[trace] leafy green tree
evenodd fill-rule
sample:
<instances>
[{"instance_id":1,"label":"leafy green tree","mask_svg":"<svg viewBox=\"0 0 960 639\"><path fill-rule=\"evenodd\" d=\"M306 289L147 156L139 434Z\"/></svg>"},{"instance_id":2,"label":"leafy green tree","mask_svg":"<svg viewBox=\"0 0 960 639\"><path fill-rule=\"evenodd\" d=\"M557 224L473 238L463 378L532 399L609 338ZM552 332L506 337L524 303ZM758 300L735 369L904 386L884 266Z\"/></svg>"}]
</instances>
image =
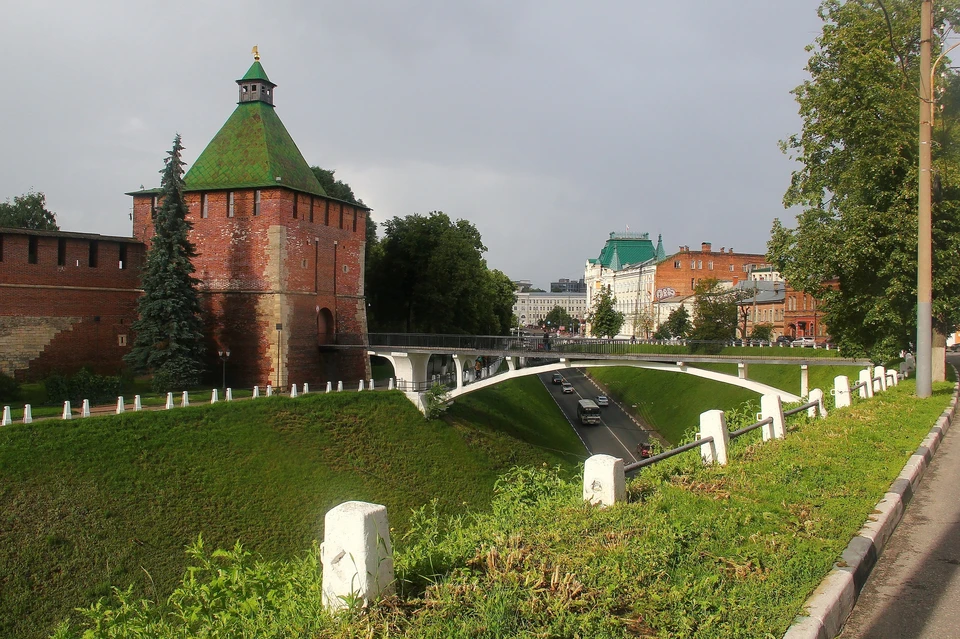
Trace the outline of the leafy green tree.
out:
<instances>
[{"instance_id":1,"label":"leafy green tree","mask_svg":"<svg viewBox=\"0 0 960 639\"><path fill-rule=\"evenodd\" d=\"M769 341L772 333L773 327L771 324L758 324L753 327L750 338L760 340Z\"/></svg>"},{"instance_id":2,"label":"leafy green tree","mask_svg":"<svg viewBox=\"0 0 960 639\"><path fill-rule=\"evenodd\" d=\"M204 350L200 305L196 287L199 282L193 277L194 269L191 258L195 256L195 249L188 239L190 224L186 219L187 207L183 198L183 170L181 137L177 134L162 171L160 203L154 222L155 234L152 238L141 280L144 293L138 304L139 317L132 326L137 335L132 350L124 359L139 372L152 371L154 389L159 392L188 388L199 384L204 368Z\"/></svg>"},{"instance_id":3,"label":"leafy green tree","mask_svg":"<svg viewBox=\"0 0 960 639\"><path fill-rule=\"evenodd\" d=\"M671 311L663 326L666 327L666 338L677 338L681 339L687 337L692 328L689 313L686 307L681 305Z\"/></svg>"},{"instance_id":4,"label":"leafy green tree","mask_svg":"<svg viewBox=\"0 0 960 639\"><path fill-rule=\"evenodd\" d=\"M601 289L596 297L590 313L591 331L594 337L613 337L619 333L624 323L624 317L623 313L615 309L615 299L611 287L607 285Z\"/></svg>"},{"instance_id":5,"label":"leafy green tree","mask_svg":"<svg viewBox=\"0 0 960 639\"><path fill-rule=\"evenodd\" d=\"M705 341L722 341L732 339L735 335L737 327L737 301L735 292L724 289L719 281L711 278L699 281L694 290L695 294L693 328L690 334L690 339Z\"/></svg>"},{"instance_id":6,"label":"leafy green tree","mask_svg":"<svg viewBox=\"0 0 960 639\"><path fill-rule=\"evenodd\" d=\"M467 220L453 221L443 212L433 212L427 215L417 214L393 218L384 224L384 237L380 243L382 252L367 283L368 297L371 304L371 324L375 330L435 333L486 334L505 334L509 332L514 295L513 284L500 271L489 271L482 255L486 250L478 230Z\"/></svg>"},{"instance_id":7,"label":"leafy green tree","mask_svg":"<svg viewBox=\"0 0 960 639\"><path fill-rule=\"evenodd\" d=\"M14 197L13 202L9 200L0 204L0 227L7 227L38 230L59 230L55 214L46 208L45 193L31 191L25 194Z\"/></svg>"},{"instance_id":8,"label":"leafy green tree","mask_svg":"<svg viewBox=\"0 0 960 639\"><path fill-rule=\"evenodd\" d=\"M840 350L849 355L868 355L879 361L894 356L916 341L917 216L918 166L919 3L914 0L887 0L881 2L845 2L826 0L818 9L825 26L813 45L807 68L811 78L794 90L803 123L802 132L780 143L784 152L800 163L783 200L786 206L803 207L792 230L775 220L767 255L793 287L820 298L823 318ZM940 68L946 72L944 110L938 117L934 145L934 240L933 273L934 325L939 332L949 332L956 325L960 311L960 273L954 264L960 251L960 148L957 144L958 86L956 75L945 62ZM935 19L938 33L944 33L944 24L958 24L957 2L939 3ZM942 41L935 37L934 50L938 51Z\"/></svg>"},{"instance_id":9,"label":"leafy green tree","mask_svg":"<svg viewBox=\"0 0 960 639\"><path fill-rule=\"evenodd\" d=\"M557 330L560 326L566 327L569 331L572 327L573 319L565 309L558 305L548 312L544 319L544 323Z\"/></svg>"}]
</instances>

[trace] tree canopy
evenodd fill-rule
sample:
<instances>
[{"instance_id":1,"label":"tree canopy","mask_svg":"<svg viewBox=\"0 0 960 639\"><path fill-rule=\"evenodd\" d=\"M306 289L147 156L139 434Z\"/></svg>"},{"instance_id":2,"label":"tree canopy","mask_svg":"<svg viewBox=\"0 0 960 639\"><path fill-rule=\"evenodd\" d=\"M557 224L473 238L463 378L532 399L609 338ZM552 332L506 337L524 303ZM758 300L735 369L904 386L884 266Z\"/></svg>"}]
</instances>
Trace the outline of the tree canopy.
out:
<instances>
[{"instance_id":1,"label":"tree canopy","mask_svg":"<svg viewBox=\"0 0 960 639\"><path fill-rule=\"evenodd\" d=\"M736 292L728 289L724 289L719 281L711 278L698 281L694 291L695 297L693 327L689 335L691 339L706 341L721 341L733 339L737 328L737 299Z\"/></svg>"},{"instance_id":2,"label":"tree canopy","mask_svg":"<svg viewBox=\"0 0 960 639\"><path fill-rule=\"evenodd\" d=\"M609 285L601 288L595 299L589 317L591 334L596 337L615 337L620 331L624 322L624 314L614 308L616 300Z\"/></svg>"},{"instance_id":3,"label":"tree canopy","mask_svg":"<svg viewBox=\"0 0 960 639\"><path fill-rule=\"evenodd\" d=\"M559 329L560 326L564 326L568 330L570 330L573 324L573 319L567 311L563 307L556 305L548 312L543 321L544 324L549 326L554 329Z\"/></svg>"},{"instance_id":4,"label":"tree canopy","mask_svg":"<svg viewBox=\"0 0 960 639\"><path fill-rule=\"evenodd\" d=\"M155 233L152 239L140 281L144 292L138 303L138 319L131 325L137 336L131 351L124 359L140 372L153 372L153 387L157 392L181 390L195 386L200 382L203 371L204 350L200 305L196 287L199 282L192 274L196 271L190 259L197 254L187 235L191 225L186 219L187 209L183 196L183 170L181 137L177 134L162 171L160 202L154 221Z\"/></svg>"},{"instance_id":5,"label":"tree canopy","mask_svg":"<svg viewBox=\"0 0 960 639\"><path fill-rule=\"evenodd\" d=\"M30 192L19 196L15 196L12 202L8 199L5 203L0 203L0 227L7 227L40 230L59 230L55 214L46 208L45 196L43 192Z\"/></svg>"},{"instance_id":6,"label":"tree canopy","mask_svg":"<svg viewBox=\"0 0 960 639\"><path fill-rule=\"evenodd\" d=\"M690 319L689 313L686 307L681 305L671 311L665 322L661 327L663 329L662 338L685 338L690 332L692 327Z\"/></svg>"},{"instance_id":7,"label":"tree canopy","mask_svg":"<svg viewBox=\"0 0 960 639\"><path fill-rule=\"evenodd\" d=\"M500 271L489 269L482 255L486 250L478 230L467 220L451 220L445 213L437 211L425 215L417 214L393 218L385 223L379 255L367 281L368 299L371 305L368 320L373 330L436 333L485 334L507 334L512 325L511 320L515 296L512 281Z\"/></svg>"},{"instance_id":8,"label":"tree canopy","mask_svg":"<svg viewBox=\"0 0 960 639\"><path fill-rule=\"evenodd\" d=\"M846 354L888 359L915 342L916 320L919 64L920 7L915 0L886 0L882 3L825 0L818 9L824 29L811 47L807 69L811 78L794 90L803 123L802 132L780 143L783 151L800 163L783 200L785 205L803 207L792 229L775 220L767 255L793 287L821 298L823 318L834 340ZM934 161L933 262L934 326L944 333L953 329L960 313L960 274L953 264L960 253L960 177L957 142L958 88L956 74L943 63L944 79L937 82L946 90L934 135ZM938 2L937 32L942 35L944 23L957 24L956 2ZM941 41L935 37L934 51L940 51Z\"/></svg>"}]
</instances>

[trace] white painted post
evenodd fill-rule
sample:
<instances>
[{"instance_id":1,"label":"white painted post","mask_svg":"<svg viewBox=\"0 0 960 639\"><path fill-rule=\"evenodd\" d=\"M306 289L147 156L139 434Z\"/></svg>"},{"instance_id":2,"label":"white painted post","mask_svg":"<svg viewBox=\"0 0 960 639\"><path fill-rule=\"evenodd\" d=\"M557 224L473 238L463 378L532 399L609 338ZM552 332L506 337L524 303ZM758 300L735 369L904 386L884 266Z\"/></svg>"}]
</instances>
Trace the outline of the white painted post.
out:
<instances>
[{"instance_id":1,"label":"white painted post","mask_svg":"<svg viewBox=\"0 0 960 639\"><path fill-rule=\"evenodd\" d=\"M225 401L229 402L233 401L233 398L232 387L228 387L227 389L226 387L225 397Z\"/></svg>"},{"instance_id":2,"label":"white painted post","mask_svg":"<svg viewBox=\"0 0 960 639\"><path fill-rule=\"evenodd\" d=\"M142 407L141 396L139 395L135 395L134 404L134 411L137 412L142 411Z\"/></svg>"},{"instance_id":3,"label":"white painted post","mask_svg":"<svg viewBox=\"0 0 960 639\"><path fill-rule=\"evenodd\" d=\"M183 391L182 393L181 406L185 407L189 406L189 398L188 391Z\"/></svg>"},{"instance_id":4,"label":"white painted post","mask_svg":"<svg viewBox=\"0 0 960 639\"><path fill-rule=\"evenodd\" d=\"M897 372L888 370L887 373L887 378L888 380L887 387L894 386L898 385Z\"/></svg>"},{"instance_id":5,"label":"white painted post","mask_svg":"<svg viewBox=\"0 0 960 639\"><path fill-rule=\"evenodd\" d=\"M29 424L33 422L32 415L32 408L30 404L25 404L24 409L22 421L23 424Z\"/></svg>"},{"instance_id":6,"label":"white painted post","mask_svg":"<svg viewBox=\"0 0 960 639\"><path fill-rule=\"evenodd\" d=\"M13 424L12 423L11 413L11 409L8 405L3 407L2 421L0 421L0 425L4 426Z\"/></svg>"},{"instance_id":7,"label":"white painted post","mask_svg":"<svg viewBox=\"0 0 960 639\"><path fill-rule=\"evenodd\" d=\"M81 417L90 417L90 405L88 399L84 399L82 403Z\"/></svg>"},{"instance_id":8,"label":"white painted post","mask_svg":"<svg viewBox=\"0 0 960 639\"><path fill-rule=\"evenodd\" d=\"M295 383L291 385L291 389L290 396L292 398L294 398L298 397L297 386Z\"/></svg>"},{"instance_id":9,"label":"white painted post","mask_svg":"<svg viewBox=\"0 0 960 639\"><path fill-rule=\"evenodd\" d=\"M800 397L806 397L809 392L809 373L807 364L801 364L801 372Z\"/></svg>"},{"instance_id":10,"label":"white painted post","mask_svg":"<svg viewBox=\"0 0 960 639\"><path fill-rule=\"evenodd\" d=\"M68 420L72 419L72 414L71 403L68 399L63 403L62 418L64 420Z\"/></svg>"},{"instance_id":11,"label":"white painted post","mask_svg":"<svg viewBox=\"0 0 960 639\"><path fill-rule=\"evenodd\" d=\"M616 503L625 501L625 477L623 459L603 454L598 454L588 458L585 463L583 481L583 499L591 504L603 506L610 506Z\"/></svg>"},{"instance_id":12,"label":"white painted post","mask_svg":"<svg viewBox=\"0 0 960 639\"><path fill-rule=\"evenodd\" d=\"M328 393L332 392L332 382L328 381L326 384L326 387L325 392Z\"/></svg>"},{"instance_id":13,"label":"white painted post","mask_svg":"<svg viewBox=\"0 0 960 639\"><path fill-rule=\"evenodd\" d=\"M358 392L362 392L364 389L364 380L362 379L359 381Z\"/></svg>"},{"instance_id":14,"label":"white painted post","mask_svg":"<svg viewBox=\"0 0 960 639\"><path fill-rule=\"evenodd\" d=\"M815 418L819 414L820 418L827 418L827 412L824 403L824 394L822 390L818 388L810 390L809 397L809 401L813 402L817 402L816 406L812 407L808 409L808 417Z\"/></svg>"},{"instance_id":15,"label":"white painted post","mask_svg":"<svg viewBox=\"0 0 960 639\"><path fill-rule=\"evenodd\" d=\"M899 366L899 370L901 379L906 379L909 375L909 367L906 362L901 362Z\"/></svg>"},{"instance_id":16,"label":"white painted post","mask_svg":"<svg viewBox=\"0 0 960 639\"><path fill-rule=\"evenodd\" d=\"M738 370L738 379L747 379L747 366L745 362L740 362L737 364Z\"/></svg>"},{"instance_id":17,"label":"white painted post","mask_svg":"<svg viewBox=\"0 0 960 639\"><path fill-rule=\"evenodd\" d=\"M255 399L260 397L260 393L259 386L255 386L253 390L253 395L251 396Z\"/></svg>"},{"instance_id":18,"label":"white painted post","mask_svg":"<svg viewBox=\"0 0 960 639\"><path fill-rule=\"evenodd\" d=\"M388 390L394 390L395 388L395 379L391 377L389 380L388 385Z\"/></svg>"},{"instance_id":19,"label":"white painted post","mask_svg":"<svg viewBox=\"0 0 960 639\"><path fill-rule=\"evenodd\" d=\"M366 606L382 595L393 593L394 587L394 569L387 511L382 505L350 500L337 506L326 513L324 541L321 547L322 577L322 594L324 606L330 611L345 608L354 597Z\"/></svg>"},{"instance_id":20,"label":"white painted post","mask_svg":"<svg viewBox=\"0 0 960 639\"><path fill-rule=\"evenodd\" d=\"M116 414L120 414L125 412L124 399L122 396L118 396L116 410Z\"/></svg>"},{"instance_id":21,"label":"white painted post","mask_svg":"<svg viewBox=\"0 0 960 639\"><path fill-rule=\"evenodd\" d=\"M834 388L832 393L835 399L835 406L838 408L849 407L851 404L851 394L849 380L847 376L843 375L835 376L835 381Z\"/></svg>"},{"instance_id":22,"label":"white painted post","mask_svg":"<svg viewBox=\"0 0 960 639\"><path fill-rule=\"evenodd\" d=\"M213 388L211 394L210 403L213 404L217 403L219 400L219 393L217 388Z\"/></svg>"},{"instance_id":23,"label":"white painted post","mask_svg":"<svg viewBox=\"0 0 960 639\"><path fill-rule=\"evenodd\" d=\"M173 392L168 392L166 398L165 409L169 410L174 408L173 396Z\"/></svg>"},{"instance_id":24,"label":"white painted post","mask_svg":"<svg viewBox=\"0 0 960 639\"><path fill-rule=\"evenodd\" d=\"M369 381L369 389L371 390L375 390L375 381L372 377Z\"/></svg>"},{"instance_id":25,"label":"white painted post","mask_svg":"<svg viewBox=\"0 0 960 639\"><path fill-rule=\"evenodd\" d=\"M874 378L876 385L875 391L887 391L886 371L885 367L881 366L876 366L874 369Z\"/></svg>"},{"instance_id":26,"label":"white painted post","mask_svg":"<svg viewBox=\"0 0 960 639\"><path fill-rule=\"evenodd\" d=\"M772 423L762 427L763 440L767 441L771 439L785 439L785 423L782 405L782 400L780 396L776 394L766 394L761 396L761 419L766 419L769 417L773 419Z\"/></svg>"},{"instance_id":27,"label":"white painted post","mask_svg":"<svg viewBox=\"0 0 960 639\"><path fill-rule=\"evenodd\" d=\"M268 384L266 387L266 397L271 397L273 394L273 389L272 385Z\"/></svg>"},{"instance_id":28,"label":"white painted post","mask_svg":"<svg viewBox=\"0 0 960 639\"><path fill-rule=\"evenodd\" d=\"M340 381L338 381L337 390L337 392L342 392L343 390L343 384L342 380Z\"/></svg>"},{"instance_id":29,"label":"white painted post","mask_svg":"<svg viewBox=\"0 0 960 639\"><path fill-rule=\"evenodd\" d=\"M302 394L305 395L309 393L309 383L304 381Z\"/></svg>"},{"instance_id":30,"label":"white painted post","mask_svg":"<svg viewBox=\"0 0 960 639\"><path fill-rule=\"evenodd\" d=\"M860 371L858 377L858 383L864 384L858 390L860 398L869 398L873 397L873 384L869 368L865 368Z\"/></svg>"},{"instance_id":31,"label":"white painted post","mask_svg":"<svg viewBox=\"0 0 960 639\"><path fill-rule=\"evenodd\" d=\"M709 410L700 414L700 425L699 438L703 439L713 436L713 442L701 445L701 455L705 464L717 463L721 465L727 465L727 452L729 445L729 432L726 426L724 414L722 410Z\"/></svg>"}]
</instances>

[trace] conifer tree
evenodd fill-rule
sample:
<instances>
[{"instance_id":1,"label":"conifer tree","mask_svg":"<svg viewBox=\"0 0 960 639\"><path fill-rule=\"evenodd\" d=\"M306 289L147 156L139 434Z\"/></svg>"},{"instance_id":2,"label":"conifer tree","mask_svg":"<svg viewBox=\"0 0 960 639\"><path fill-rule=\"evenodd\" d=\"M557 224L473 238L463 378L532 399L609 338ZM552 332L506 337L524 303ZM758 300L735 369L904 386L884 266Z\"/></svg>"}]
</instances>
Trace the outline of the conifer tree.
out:
<instances>
[{"instance_id":1,"label":"conifer tree","mask_svg":"<svg viewBox=\"0 0 960 639\"><path fill-rule=\"evenodd\" d=\"M616 299L613 294L610 285L602 287L595 299L590 315L591 331L594 337L613 337L618 334L624 323L624 314L615 308Z\"/></svg>"},{"instance_id":2,"label":"conifer tree","mask_svg":"<svg viewBox=\"0 0 960 639\"><path fill-rule=\"evenodd\" d=\"M178 133L166 160L162 175L159 205L154 222L155 232L147 256L141 284L144 292L138 303L139 319L132 324L137 336L133 348L124 359L139 372L153 372L153 389L159 392L185 389L198 384L203 371L204 351L200 304L196 288L199 281L193 277L194 269L191 258L195 256L195 248L187 239L191 225L186 219L187 207L184 200L183 168L181 139Z\"/></svg>"}]
</instances>

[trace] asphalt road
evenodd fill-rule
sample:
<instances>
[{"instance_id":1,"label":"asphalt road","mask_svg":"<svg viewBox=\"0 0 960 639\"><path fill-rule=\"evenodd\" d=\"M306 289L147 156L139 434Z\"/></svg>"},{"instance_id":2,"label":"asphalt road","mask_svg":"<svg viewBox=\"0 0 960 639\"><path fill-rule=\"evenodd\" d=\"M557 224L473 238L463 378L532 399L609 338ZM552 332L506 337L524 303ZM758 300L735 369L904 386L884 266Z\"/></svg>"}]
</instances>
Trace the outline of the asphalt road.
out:
<instances>
[{"instance_id":1,"label":"asphalt road","mask_svg":"<svg viewBox=\"0 0 960 639\"><path fill-rule=\"evenodd\" d=\"M594 399L602 391L578 369L570 369L561 372L565 380L571 383L576 391L572 394L562 394L560 385L551 383L552 373L542 373L539 377L579 436L590 454L606 454L623 459L626 464L638 460L637 448L639 444L648 442L648 437L619 406L612 402L607 407L600 407L601 415L601 423L597 425L581 425L577 416L577 407L579 399Z\"/></svg>"}]
</instances>

